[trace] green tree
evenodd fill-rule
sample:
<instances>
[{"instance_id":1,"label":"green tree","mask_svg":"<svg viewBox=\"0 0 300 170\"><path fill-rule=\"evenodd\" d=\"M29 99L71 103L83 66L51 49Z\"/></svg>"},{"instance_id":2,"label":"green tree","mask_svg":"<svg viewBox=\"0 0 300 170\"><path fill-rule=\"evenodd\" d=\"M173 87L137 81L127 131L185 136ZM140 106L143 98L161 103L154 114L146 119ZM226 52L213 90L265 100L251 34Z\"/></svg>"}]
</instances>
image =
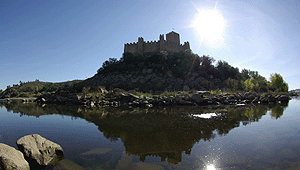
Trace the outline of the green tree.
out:
<instances>
[{"instance_id":1,"label":"green tree","mask_svg":"<svg viewBox=\"0 0 300 170\"><path fill-rule=\"evenodd\" d=\"M34 91L31 87L27 86L29 87L25 87L23 91L24 92L33 92Z\"/></svg>"},{"instance_id":2,"label":"green tree","mask_svg":"<svg viewBox=\"0 0 300 170\"><path fill-rule=\"evenodd\" d=\"M205 80L201 82L201 84L205 89L209 90L213 90L214 88L214 82L207 80Z\"/></svg>"},{"instance_id":3,"label":"green tree","mask_svg":"<svg viewBox=\"0 0 300 170\"><path fill-rule=\"evenodd\" d=\"M244 69L241 71L241 75L242 81L248 80L246 79L250 78L249 74L250 70Z\"/></svg>"},{"instance_id":4,"label":"green tree","mask_svg":"<svg viewBox=\"0 0 300 170\"><path fill-rule=\"evenodd\" d=\"M227 87L233 90L236 90L238 87L238 80L232 79L233 78L229 78L225 80L224 83Z\"/></svg>"},{"instance_id":5,"label":"green tree","mask_svg":"<svg viewBox=\"0 0 300 170\"><path fill-rule=\"evenodd\" d=\"M83 87L82 93L84 94L82 95L87 95L90 89L90 87Z\"/></svg>"},{"instance_id":6,"label":"green tree","mask_svg":"<svg viewBox=\"0 0 300 170\"><path fill-rule=\"evenodd\" d=\"M249 74L252 79L257 79L260 75L259 76L258 71L249 71Z\"/></svg>"},{"instance_id":7,"label":"green tree","mask_svg":"<svg viewBox=\"0 0 300 170\"><path fill-rule=\"evenodd\" d=\"M275 74L271 74L270 81L271 79L270 85L272 90L279 92L288 92L288 84L285 82L280 74L274 73Z\"/></svg>"},{"instance_id":8,"label":"green tree","mask_svg":"<svg viewBox=\"0 0 300 170\"><path fill-rule=\"evenodd\" d=\"M2 98L3 91L4 90L0 89L0 98Z\"/></svg>"},{"instance_id":9,"label":"green tree","mask_svg":"<svg viewBox=\"0 0 300 170\"><path fill-rule=\"evenodd\" d=\"M255 86L253 82L253 79L247 78L249 79L245 80L244 84L245 86L245 90L248 91L253 91L254 90L254 86Z\"/></svg>"},{"instance_id":10,"label":"green tree","mask_svg":"<svg viewBox=\"0 0 300 170\"><path fill-rule=\"evenodd\" d=\"M208 56L210 55L205 56L204 54L201 58L200 56L200 65L201 71L204 71L209 72L213 66L212 63L216 62L215 61L215 59L210 57Z\"/></svg>"},{"instance_id":11,"label":"green tree","mask_svg":"<svg viewBox=\"0 0 300 170\"><path fill-rule=\"evenodd\" d=\"M262 92L267 92L268 91L268 87L266 78L260 75L255 79L255 80L258 85L256 85L260 88L258 90Z\"/></svg>"},{"instance_id":12,"label":"green tree","mask_svg":"<svg viewBox=\"0 0 300 170\"><path fill-rule=\"evenodd\" d=\"M243 80L244 82L243 84L246 91L264 92L267 92L268 90L268 83L265 77L259 75L257 71L254 71L243 69L241 73L242 82ZM248 79L244 80L243 79L247 78Z\"/></svg>"},{"instance_id":13,"label":"green tree","mask_svg":"<svg viewBox=\"0 0 300 170\"><path fill-rule=\"evenodd\" d=\"M216 70L217 68L217 75L214 76L220 78L221 81L224 81L229 78L234 79L239 79L240 75L239 77L240 72L239 74L239 69L237 68L235 68L230 65L225 61L223 61L219 60L217 63Z\"/></svg>"},{"instance_id":14,"label":"green tree","mask_svg":"<svg viewBox=\"0 0 300 170\"><path fill-rule=\"evenodd\" d=\"M35 86L34 92L36 95L39 91L39 90L38 86Z\"/></svg>"}]
</instances>

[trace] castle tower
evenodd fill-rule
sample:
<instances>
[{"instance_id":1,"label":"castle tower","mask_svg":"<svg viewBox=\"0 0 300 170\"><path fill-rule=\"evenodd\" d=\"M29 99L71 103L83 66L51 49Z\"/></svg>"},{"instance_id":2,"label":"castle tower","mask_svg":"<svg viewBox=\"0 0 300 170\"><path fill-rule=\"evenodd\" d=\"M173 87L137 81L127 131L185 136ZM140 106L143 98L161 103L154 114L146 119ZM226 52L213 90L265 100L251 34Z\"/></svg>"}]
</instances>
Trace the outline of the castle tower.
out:
<instances>
[{"instance_id":1,"label":"castle tower","mask_svg":"<svg viewBox=\"0 0 300 170\"><path fill-rule=\"evenodd\" d=\"M144 50L143 48L144 46L144 39L141 37L139 37L138 40L138 49L137 53L139 54L143 54Z\"/></svg>"},{"instance_id":2,"label":"castle tower","mask_svg":"<svg viewBox=\"0 0 300 170\"><path fill-rule=\"evenodd\" d=\"M159 41L160 45L159 43L160 47L159 48L160 50L161 51L165 51L165 45L164 34L160 34Z\"/></svg>"},{"instance_id":3,"label":"castle tower","mask_svg":"<svg viewBox=\"0 0 300 170\"><path fill-rule=\"evenodd\" d=\"M154 53L158 53L162 51L165 51L169 53L179 52L181 51L190 50L190 47L189 42L185 42L184 44L180 44L180 39L179 34L173 31L167 34L166 35L166 41L164 35L165 34L161 34L158 41L154 41L148 42L150 41L145 42L143 38L141 37L138 38L138 42L124 44L124 53L127 52L133 53L135 55L140 55Z\"/></svg>"},{"instance_id":4,"label":"castle tower","mask_svg":"<svg viewBox=\"0 0 300 170\"><path fill-rule=\"evenodd\" d=\"M166 41L171 44L176 45L180 45L180 43L179 34L174 32L173 30L172 32L171 32L167 34L166 35Z\"/></svg>"}]
</instances>

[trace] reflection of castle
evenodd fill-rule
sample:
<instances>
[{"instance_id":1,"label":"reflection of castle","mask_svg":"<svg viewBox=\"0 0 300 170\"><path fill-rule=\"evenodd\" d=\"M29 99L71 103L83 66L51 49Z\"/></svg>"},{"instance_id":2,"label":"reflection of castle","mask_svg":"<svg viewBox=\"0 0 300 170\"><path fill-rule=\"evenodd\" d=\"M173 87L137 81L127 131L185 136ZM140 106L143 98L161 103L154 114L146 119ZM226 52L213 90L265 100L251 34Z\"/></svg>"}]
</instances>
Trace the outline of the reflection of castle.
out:
<instances>
[{"instance_id":1,"label":"reflection of castle","mask_svg":"<svg viewBox=\"0 0 300 170\"><path fill-rule=\"evenodd\" d=\"M148 129L142 128L145 130L138 130L132 129L126 132L122 132L121 140L123 141L126 151L126 155L135 155L140 157L140 161L144 162L147 156L160 157L162 161L168 161L169 163L176 164L180 163L182 159L182 151L189 155L195 142L194 139L199 140L199 138L195 137L190 138L181 133L168 133L171 131L168 127L162 126L165 128L159 129L154 129L150 128ZM192 133L196 136L198 133ZM213 134L208 134L211 135Z\"/></svg>"},{"instance_id":2,"label":"reflection of castle","mask_svg":"<svg viewBox=\"0 0 300 170\"><path fill-rule=\"evenodd\" d=\"M166 40L164 40L164 34L160 35L160 39L157 41L152 42L154 41L148 42L150 41L145 42L143 38L141 37L138 38L138 42L136 43L128 43L124 45L124 53L129 52L134 53L132 54L137 54L154 53L163 51L172 52L178 52L183 51L191 49L190 48L189 42L184 42L184 45L180 44L180 41L179 34L173 31L167 34L166 35Z\"/></svg>"}]
</instances>

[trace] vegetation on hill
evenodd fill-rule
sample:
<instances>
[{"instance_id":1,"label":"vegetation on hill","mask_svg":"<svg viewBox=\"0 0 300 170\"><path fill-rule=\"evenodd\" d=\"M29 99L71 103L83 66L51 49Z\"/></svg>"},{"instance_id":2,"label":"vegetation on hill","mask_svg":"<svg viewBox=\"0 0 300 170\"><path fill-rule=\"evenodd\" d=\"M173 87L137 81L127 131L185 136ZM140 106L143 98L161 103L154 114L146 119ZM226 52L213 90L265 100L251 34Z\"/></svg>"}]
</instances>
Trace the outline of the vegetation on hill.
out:
<instances>
[{"instance_id":1,"label":"vegetation on hill","mask_svg":"<svg viewBox=\"0 0 300 170\"><path fill-rule=\"evenodd\" d=\"M264 77L258 74L258 72L245 69L241 71L236 67L232 66L225 61L220 60L214 65L215 61L214 58L205 55L201 56L194 54L189 49L188 51L169 54L165 52L158 53L150 55L134 55L131 53L124 53L120 61L115 58L111 58L103 63L102 67L99 68L95 77L98 75L104 75L114 73L123 73L138 72L146 69L150 69L159 74L170 75L183 80L186 81L196 74L197 75L203 78L201 85L204 89L209 90L223 89L232 90L239 90L257 92L266 92L270 91L277 92L288 92L288 84L283 79L281 75L276 73L270 75L270 82Z\"/></svg>"},{"instance_id":2,"label":"vegetation on hill","mask_svg":"<svg viewBox=\"0 0 300 170\"><path fill-rule=\"evenodd\" d=\"M83 92L97 90L97 87L104 86L108 89L115 88L121 88L125 90L135 90L138 86L140 91L146 92L150 91L174 91L183 90L185 86L189 86L189 90L237 90L255 92L288 92L288 85L283 79L281 75L276 73L270 75L270 82L264 77L258 74L258 72L245 69L240 71L237 67L234 67L225 61L220 60L215 63L214 58L205 55L201 56L193 53L189 50L182 52L168 54L167 52L139 55L134 55L131 53L124 53L120 59L110 58L106 61L102 65L94 76L83 81L79 80L70 81L58 83L44 82L37 80L30 82L20 82L12 86L8 86L4 91L0 89L0 98L25 97L32 97L47 93L54 92L63 89L72 92Z\"/></svg>"},{"instance_id":3,"label":"vegetation on hill","mask_svg":"<svg viewBox=\"0 0 300 170\"><path fill-rule=\"evenodd\" d=\"M77 80L62 82L57 83L47 82L42 82L38 80L34 80L36 81L32 81L24 82L20 81L19 84L15 84L12 86L7 86L7 87L4 91L0 89L0 98L4 98L23 97L34 97L49 92L54 92L61 89L67 89L70 91L75 92L74 86L73 85L83 80Z\"/></svg>"}]
</instances>

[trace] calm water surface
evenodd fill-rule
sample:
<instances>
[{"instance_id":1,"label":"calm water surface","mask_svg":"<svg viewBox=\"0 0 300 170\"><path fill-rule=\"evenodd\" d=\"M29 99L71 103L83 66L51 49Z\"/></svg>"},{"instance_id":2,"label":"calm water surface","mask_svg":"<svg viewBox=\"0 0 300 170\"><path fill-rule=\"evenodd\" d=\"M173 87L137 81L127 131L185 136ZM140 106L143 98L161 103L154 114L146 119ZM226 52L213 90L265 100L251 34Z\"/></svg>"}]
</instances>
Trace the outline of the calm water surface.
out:
<instances>
[{"instance_id":1,"label":"calm water surface","mask_svg":"<svg viewBox=\"0 0 300 170\"><path fill-rule=\"evenodd\" d=\"M22 104L17 102L7 103L0 103L0 142L17 148L16 141L23 136L36 133L61 145L64 149L65 159L51 169L139 169L241 169L300 169L300 100L294 99L285 105L261 105L241 107L176 107L140 109L98 108L89 109L84 107L48 105L42 107L31 103Z\"/></svg>"}]
</instances>

